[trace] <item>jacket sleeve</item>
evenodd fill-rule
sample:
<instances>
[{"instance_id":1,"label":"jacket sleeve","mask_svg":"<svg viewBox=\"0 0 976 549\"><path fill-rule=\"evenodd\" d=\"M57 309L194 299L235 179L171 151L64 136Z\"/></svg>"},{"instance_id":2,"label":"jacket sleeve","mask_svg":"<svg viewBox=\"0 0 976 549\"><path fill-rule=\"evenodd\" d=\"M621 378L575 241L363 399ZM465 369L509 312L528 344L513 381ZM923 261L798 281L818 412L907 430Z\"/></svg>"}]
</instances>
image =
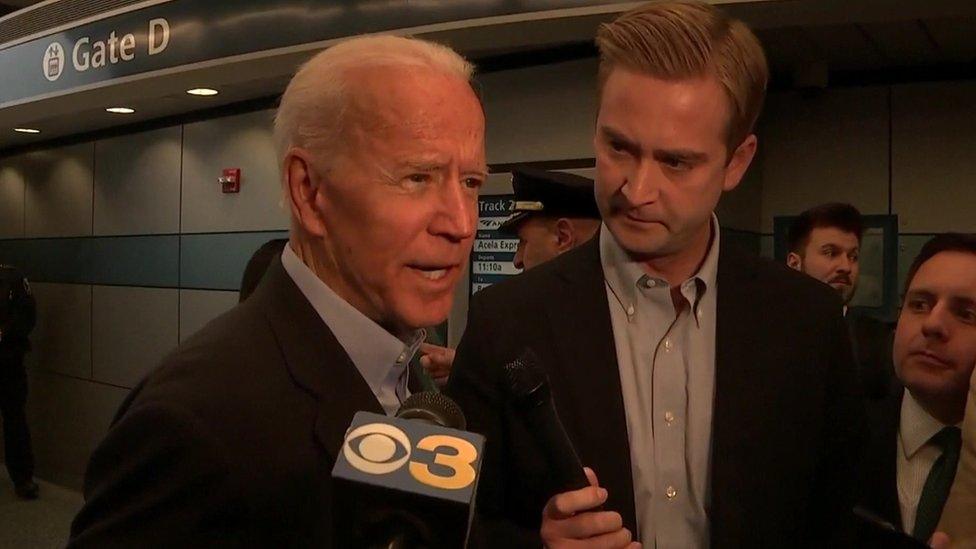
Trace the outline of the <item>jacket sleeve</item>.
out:
<instances>
[{"instance_id":1,"label":"jacket sleeve","mask_svg":"<svg viewBox=\"0 0 976 549\"><path fill-rule=\"evenodd\" d=\"M71 525L70 548L233 546L243 545L246 523L242 498L235 497L227 479L228 473L215 438L204 430L191 414L178 412L166 406L150 405L130 409L122 415L93 454L87 469L84 487L86 502Z\"/></svg>"},{"instance_id":2,"label":"jacket sleeve","mask_svg":"<svg viewBox=\"0 0 976 549\"><path fill-rule=\"evenodd\" d=\"M470 548L505 548L538 547L542 544L538 532L521 526L506 513L508 497L513 497L508 468L511 462L506 434L506 417L501 364L492 363L490 320L479 306L480 299L474 298L471 303L467 328L458 347L455 361L445 392L460 405L466 417L468 430L484 435L486 440L476 503L476 512L470 540Z\"/></svg>"}]
</instances>

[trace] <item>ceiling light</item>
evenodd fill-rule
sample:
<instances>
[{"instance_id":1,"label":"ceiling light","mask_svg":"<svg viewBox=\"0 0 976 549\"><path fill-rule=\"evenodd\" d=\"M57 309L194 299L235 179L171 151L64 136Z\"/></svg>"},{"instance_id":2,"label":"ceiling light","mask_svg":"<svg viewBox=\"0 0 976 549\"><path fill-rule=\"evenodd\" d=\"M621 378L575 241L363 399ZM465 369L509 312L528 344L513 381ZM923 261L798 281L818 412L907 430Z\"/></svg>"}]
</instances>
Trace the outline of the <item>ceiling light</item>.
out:
<instances>
[{"instance_id":1,"label":"ceiling light","mask_svg":"<svg viewBox=\"0 0 976 549\"><path fill-rule=\"evenodd\" d=\"M198 96L211 96L219 94L218 90L210 88L192 88L194 89L185 90L187 94Z\"/></svg>"},{"instance_id":2,"label":"ceiling light","mask_svg":"<svg viewBox=\"0 0 976 549\"><path fill-rule=\"evenodd\" d=\"M104 110L111 113L126 114L130 114L135 112L135 110L131 108L125 107L111 107Z\"/></svg>"},{"instance_id":3,"label":"ceiling light","mask_svg":"<svg viewBox=\"0 0 976 549\"><path fill-rule=\"evenodd\" d=\"M14 128L15 133L16 132L30 134L39 134L41 130L30 128Z\"/></svg>"}]
</instances>

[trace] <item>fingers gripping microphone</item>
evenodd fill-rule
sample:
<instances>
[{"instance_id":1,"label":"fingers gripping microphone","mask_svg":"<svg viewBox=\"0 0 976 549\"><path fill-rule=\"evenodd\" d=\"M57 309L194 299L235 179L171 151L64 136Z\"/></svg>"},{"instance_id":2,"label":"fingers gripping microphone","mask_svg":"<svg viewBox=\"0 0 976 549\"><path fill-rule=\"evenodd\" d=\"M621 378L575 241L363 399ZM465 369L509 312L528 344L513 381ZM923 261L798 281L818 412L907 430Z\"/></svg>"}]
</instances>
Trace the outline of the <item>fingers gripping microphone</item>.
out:
<instances>
[{"instance_id":1,"label":"fingers gripping microphone","mask_svg":"<svg viewBox=\"0 0 976 549\"><path fill-rule=\"evenodd\" d=\"M527 349L515 360L506 365L504 369L508 380L512 400L532 432L538 435L540 445L545 455L560 492L579 489L590 485L576 451L568 437L564 427L557 414L552 399L548 378L534 352Z\"/></svg>"},{"instance_id":2,"label":"fingers gripping microphone","mask_svg":"<svg viewBox=\"0 0 976 549\"><path fill-rule=\"evenodd\" d=\"M333 469L333 518L336 546L346 548L423 549L456 548L465 546L473 513L484 438L480 435L463 431L466 419L457 404L440 393L425 392L414 394L404 402L395 417L358 411L350 425L340 454Z\"/></svg>"}]
</instances>

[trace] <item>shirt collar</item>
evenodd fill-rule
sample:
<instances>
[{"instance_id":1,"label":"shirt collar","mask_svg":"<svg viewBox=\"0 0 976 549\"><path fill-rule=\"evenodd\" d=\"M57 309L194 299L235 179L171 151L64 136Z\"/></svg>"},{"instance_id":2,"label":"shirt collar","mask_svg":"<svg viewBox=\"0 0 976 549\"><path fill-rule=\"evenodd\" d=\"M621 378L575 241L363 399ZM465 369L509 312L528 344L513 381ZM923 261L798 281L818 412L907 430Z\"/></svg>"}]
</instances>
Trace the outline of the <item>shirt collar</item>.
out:
<instances>
[{"instance_id":1,"label":"shirt collar","mask_svg":"<svg viewBox=\"0 0 976 549\"><path fill-rule=\"evenodd\" d=\"M662 279L650 276L643 269L640 262L636 261L621 247L604 223L600 232L600 251L605 280L620 303L626 309L637 302L642 289L652 287L668 287L668 283ZM704 260L696 273L681 284L681 293L694 305L696 313L702 297L706 291L715 287L717 272L720 243L720 228L717 216L713 212L710 223L712 233L710 245Z\"/></svg>"},{"instance_id":2,"label":"shirt collar","mask_svg":"<svg viewBox=\"0 0 976 549\"><path fill-rule=\"evenodd\" d=\"M914 398L910 391L906 389L903 396L901 409L899 433L903 452L906 459L911 459L934 436L946 426L927 412Z\"/></svg>"},{"instance_id":3,"label":"shirt collar","mask_svg":"<svg viewBox=\"0 0 976 549\"><path fill-rule=\"evenodd\" d=\"M382 387L396 386L427 334L423 329L416 330L405 343L367 317L339 296L300 260L289 244L282 251L282 264L286 271L331 331L375 394L379 393Z\"/></svg>"}]
</instances>

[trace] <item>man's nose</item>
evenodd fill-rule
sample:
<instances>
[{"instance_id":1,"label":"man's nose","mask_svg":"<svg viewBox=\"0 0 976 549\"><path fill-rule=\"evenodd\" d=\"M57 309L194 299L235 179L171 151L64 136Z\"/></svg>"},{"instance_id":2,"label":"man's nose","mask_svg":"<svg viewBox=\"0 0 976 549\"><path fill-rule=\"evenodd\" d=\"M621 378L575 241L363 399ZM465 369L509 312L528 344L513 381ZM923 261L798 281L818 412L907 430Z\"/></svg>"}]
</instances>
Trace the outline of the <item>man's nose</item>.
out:
<instances>
[{"instance_id":1,"label":"man's nose","mask_svg":"<svg viewBox=\"0 0 976 549\"><path fill-rule=\"evenodd\" d=\"M621 188L621 192L628 202L628 206L635 207L640 205L657 201L660 194L661 183L660 179L662 175L652 162L643 161L638 164L626 176L627 178Z\"/></svg>"},{"instance_id":2,"label":"man's nose","mask_svg":"<svg viewBox=\"0 0 976 549\"><path fill-rule=\"evenodd\" d=\"M461 241L473 237L477 221L477 215L476 200L472 200L471 191L465 188L460 178L456 177L445 185L440 194L438 211L432 224L432 232L446 237L453 241Z\"/></svg>"}]
</instances>

